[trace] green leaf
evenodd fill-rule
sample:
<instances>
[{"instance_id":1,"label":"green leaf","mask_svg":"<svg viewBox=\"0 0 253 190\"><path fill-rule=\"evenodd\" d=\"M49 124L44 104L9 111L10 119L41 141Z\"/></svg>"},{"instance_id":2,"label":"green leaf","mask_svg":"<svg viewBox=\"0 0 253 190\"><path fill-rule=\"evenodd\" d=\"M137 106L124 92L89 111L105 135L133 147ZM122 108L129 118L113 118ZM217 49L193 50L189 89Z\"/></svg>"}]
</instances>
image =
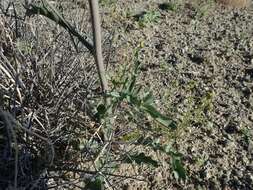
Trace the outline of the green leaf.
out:
<instances>
[{"instance_id":1,"label":"green leaf","mask_svg":"<svg viewBox=\"0 0 253 190\"><path fill-rule=\"evenodd\" d=\"M134 96L138 96L140 91L142 88L142 86L139 86L133 90L132 95Z\"/></svg>"},{"instance_id":2,"label":"green leaf","mask_svg":"<svg viewBox=\"0 0 253 190\"><path fill-rule=\"evenodd\" d=\"M131 72L130 77L127 81L126 81L128 85L127 84L126 90L128 94L134 94L134 90L136 86L136 82L138 74L138 73L140 66L140 62L138 60L138 51L140 50L136 50L135 57L137 60L135 62L135 66L133 71Z\"/></svg>"},{"instance_id":3,"label":"green leaf","mask_svg":"<svg viewBox=\"0 0 253 190\"><path fill-rule=\"evenodd\" d=\"M134 74L131 79L130 83L127 88L127 93L131 94L132 93L135 86L136 81L136 77Z\"/></svg>"},{"instance_id":4,"label":"green leaf","mask_svg":"<svg viewBox=\"0 0 253 190\"><path fill-rule=\"evenodd\" d=\"M153 22L158 22L159 18L160 20L161 14L157 11L147 11L149 12L145 12L139 15L136 15L137 18L140 25L140 26L144 27L148 24L155 23Z\"/></svg>"},{"instance_id":5,"label":"green leaf","mask_svg":"<svg viewBox=\"0 0 253 190\"><path fill-rule=\"evenodd\" d=\"M181 157L182 155L172 148L170 144L165 145L161 145L161 142L160 144L159 139L154 139L151 137L147 137L141 136L136 142L135 144L137 145L141 145L150 147L155 151L160 151L167 154L168 155L175 157L175 156L177 157Z\"/></svg>"},{"instance_id":6,"label":"green leaf","mask_svg":"<svg viewBox=\"0 0 253 190\"><path fill-rule=\"evenodd\" d=\"M107 111L106 107L104 106L106 105L100 104L97 108L97 113L95 115L96 118L100 120L102 119Z\"/></svg>"},{"instance_id":7,"label":"green leaf","mask_svg":"<svg viewBox=\"0 0 253 190\"><path fill-rule=\"evenodd\" d=\"M142 108L145 112L149 113L150 116L158 122L163 125L170 128L174 129L176 128L176 124L175 121L174 121L166 116L162 114L158 111L157 111L155 107L149 104L144 104L143 103Z\"/></svg>"},{"instance_id":8,"label":"green leaf","mask_svg":"<svg viewBox=\"0 0 253 190\"><path fill-rule=\"evenodd\" d=\"M106 108L104 104L100 104L97 108L98 113L101 115L105 114L106 112Z\"/></svg>"},{"instance_id":9,"label":"green leaf","mask_svg":"<svg viewBox=\"0 0 253 190\"><path fill-rule=\"evenodd\" d=\"M138 107L142 104L141 103L136 96L129 96L129 100L128 98L129 103L130 103Z\"/></svg>"},{"instance_id":10,"label":"green leaf","mask_svg":"<svg viewBox=\"0 0 253 190\"><path fill-rule=\"evenodd\" d=\"M186 180L187 177L186 172L182 164L181 159L180 157L175 156L173 157L172 158L172 167L175 177L178 181L178 179Z\"/></svg>"},{"instance_id":11,"label":"green leaf","mask_svg":"<svg viewBox=\"0 0 253 190\"><path fill-rule=\"evenodd\" d=\"M138 164L145 164L155 166L153 167L158 167L159 165L157 161L152 159L150 156L147 156L143 153L139 153L141 154L127 155L128 156L125 160L126 163L130 163L134 162Z\"/></svg>"},{"instance_id":12,"label":"green leaf","mask_svg":"<svg viewBox=\"0 0 253 190\"><path fill-rule=\"evenodd\" d=\"M144 104L150 105L154 103L154 98L151 92L149 92L145 94L142 100Z\"/></svg>"},{"instance_id":13,"label":"green leaf","mask_svg":"<svg viewBox=\"0 0 253 190\"><path fill-rule=\"evenodd\" d=\"M111 97L120 98L121 97L119 92L113 91L107 94L110 98Z\"/></svg>"},{"instance_id":14,"label":"green leaf","mask_svg":"<svg viewBox=\"0 0 253 190\"><path fill-rule=\"evenodd\" d=\"M86 180L85 190L103 190L103 181L102 177L97 177L94 179L90 179Z\"/></svg>"},{"instance_id":15,"label":"green leaf","mask_svg":"<svg viewBox=\"0 0 253 190\"><path fill-rule=\"evenodd\" d=\"M126 96L126 100L129 102L131 102L131 96L127 95Z\"/></svg>"},{"instance_id":16,"label":"green leaf","mask_svg":"<svg viewBox=\"0 0 253 190\"><path fill-rule=\"evenodd\" d=\"M127 141L133 141L139 138L140 138L140 132L138 131L134 131L129 133L128 133L122 137L122 140L126 142Z\"/></svg>"},{"instance_id":17,"label":"green leaf","mask_svg":"<svg viewBox=\"0 0 253 190\"><path fill-rule=\"evenodd\" d=\"M187 176L187 175L182 162L181 160L182 154L173 149L170 144L163 146L165 145L161 145L158 139L154 139L150 137L145 138L142 136L136 141L135 145L141 145L145 146L150 147L155 151L160 151L170 156L171 158L171 162L172 168L174 175L177 180L179 179L186 180Z\"/></svg>"}]
</instances>

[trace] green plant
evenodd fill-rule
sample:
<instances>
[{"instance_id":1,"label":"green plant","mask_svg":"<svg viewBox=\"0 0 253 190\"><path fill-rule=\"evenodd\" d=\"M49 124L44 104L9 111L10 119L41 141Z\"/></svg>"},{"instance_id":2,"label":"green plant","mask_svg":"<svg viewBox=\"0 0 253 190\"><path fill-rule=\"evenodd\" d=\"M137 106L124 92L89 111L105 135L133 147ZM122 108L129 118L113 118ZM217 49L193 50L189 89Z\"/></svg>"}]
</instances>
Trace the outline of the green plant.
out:
<instances>
[{"instance_id":1,"label":"green plant","mask_svg":"<svg viewBox=\"0 0 253 190\"><path fill-rule=\"evenodd\" d=\"M181 161L181 155L175 151L164 146L157 141L155 141L150 138L149 139L142 135L143 134L142 130L137 128L141 120L140 118L150 117L159 125L169 129L176 129L176 122L170 118L164 115L157 110L154 103L154 98L150 91L146 92L142 90L142 86L137 84L137 78L139 74L140 63L139 60L139 54L140 48L137 48L135 53L134 68L129 70L125 68L121 76L117 76L117 80L112 80L113 87L111 91L107 93L106 97L110 98L110 104L107 106L101 101L97 107L96 117L103 125L107 129L105 131L109 141L111 141L115 123L118 118L128 118L126 122L132 121L131 125L135 124L132 132L122 136L122 140L132 142L137 141L135 145L147 146L151 147L155 151L159 151L168 154L171 158L172 169L176 178L186 180L186 174ZM157 167L161 164L156 160L142 152L126 152L121 155L122 163L137 164L145 164L153 167ZM96 162L97 169L109 161L101 155L106 152L100 154L100 159L96 159L97 163ZM151 134L153 133L153 129L151 129Z\"/></svg>"},{"instance_id":2,"label":"green plant","mask_svg":"<svg viewBox=\"0 0 253 190\"><path fill-rule=\"evenodd\" d=\"M243 138L246 143L249 144L251 139L253 138L253 134L252 136L250 129L246 127L244 127L241 129L242 135L243 133Z\"/></svg>"},{"instance_id":3,"label":"green plant","mask_svg":"<svg viewBox=\"0 0 253 190\"><path fill-rule=\"evenodd\" d=\"M138 22L138 25L141 27L145 27L152 24L153 23L158 22L161 16L160 12L158 11L146 11L148 12L143 12L139 14L134 16Z\"/></svg>"},{"instance_id":4,"label":"green plant","mask_svg":"<svg viewBox=\"0 0 253 190\"><path fill-rule=\"evenodd\" d=\"M204 155L206 154L203 155L199 157L197 157L194 159L197 167L203 167L205 165L209 158L208 155Z\"/></svg>"},{"instance_id":5,"label":"green plant","mask_svg":"<svg viewBox=\"0 0 253 190\"><path fill-rule=\"evenodd\" d=\"M122 119L126 116L128 118L127 122L131 121L138 126L140 122L146 118L151 118L160 126L162 126L168 129L175 129L177 125L175 121L160 112L156 107L154 102L154 98L151 92L143 90L142 86L137 84L137 78L140 71L139 69L141 64L139 60L139 55L141 47L136 48L134 55L134 68L122 73L118 81L112 80L112 89L108 87L102 59L102 57L100 23L98 15L98 5L92 0L90 0L90 5L92 17L93 31L93 44L90 44L87 39L89 37L84 37L51 6L47 3L43 1L42 7L32 4L26 7L29 15L38 14L43 15L57 23L78 39L90 52L94 56L102 90L103 91L102 95L95 100L97 103L96 110L93 116L102 128L104 139L103 137L102 143L95 142L93 137L88 140L83 138L79 138L73 142L75 149L85 150L87 147L93 151L93 163L89 169L93 171L86 172L95 175L91 178L87 179L85 183L87 188L91 187L96 187L96 189L101 189L103 183L107 180L105 176L114 172L117 168L117 166L111 162L114 156L110 148L116 128L116 123L118 118ZM159 166L159 162L141 152L128 152L122 153L121 157L125 163L147 164L155 167ZM173 171L177 173L174 177L185 179L186 175L181 162L181 156L173 151L164 150L164 148L157 142L154 147L152 144L153 149L165 152L172 157L172 163L171 161ZM145 25L153 22L157 22L160 17L160 13L156 11L149 11L139 18L140 25Z\"/></svg>"},{"instance_id":6,"label":"green plant","mask_svg":"<svg viewBox=\"0 0 253 190\"><path fill-rule=\"evenodd\" d=\"M135 109L139 111L147 114L153 118L156 121L166 127L175 128L176 126L175 121L174 121L168 117L160 113L155 107L154 102L154 98L151 93L152 92L146 92L142 94L141 95L141 91L142 87L136 84L138 74L140 66L141 65L139 61L139 48L137 48L135 55L135 67L130 75L131 76L122 75L122 80L124 81L116 83L114 80L114 86L112 91L106 95L113 99L111 104L107 109L111 111L116 108L117 105L121 102L125 101ZM99 105L100 110L104 110L102 111L98 114L104 116L105 114L106 109L101 109L105 105ZM119 84L120 84L119 89L121 90L117 90L118 83Z\"/></svg>"},{"instance_id":7,"label":"green plant","mask_svg":"<svg viewBox=\"0 0 253 190\"><path fill-rule=\"evenodd\" d=\"M214 5L215 2L212 0L210 0L202 2L199 0L195 0L193 3L193 7L194 7L196 11L196 15L195 16L196 18L200 18L203 17L208 16L208 15L211 11L213 9Z\"/></svg>"},{"instance_id":8,"label":"green plant","mask_svg":"<svg viewBox=\"0 0 253 190\"><path fill-rule=\"evenodd\" d=\"M188 108L186 109L188 110L184 115L180 123L181 128L182 127L186 127L189 126L193 124L202 125L207 124L208 120L207 116L206 118L206 113L211 112L212 112L213 108L213 104L214 92L207 92L201 97L189 96L187 99ZM191 81L188 86L188 90L193 91L197 84L195 81Z\"/></svg>"},{"instance_id":9,"label":"green plant","mask_svg":"<svg viewBox=\"0 0 253 190\"><path fill-rule=\"evenodd\" d=\"M164 144L160 143L160 139L156 139L151 137L146 137L142 136L136 141L136 145L141 145L151 147L154 151L158 151L166 154L170 156L171 157L170 161L173 172L176 179L178 180L180 179L185 180L187 179L187 175L186 171L183 166L182 161L182 154L178 153L175 149L172 148L171 144L167 144L163 145Z\"/></svg>"}]
</instances>

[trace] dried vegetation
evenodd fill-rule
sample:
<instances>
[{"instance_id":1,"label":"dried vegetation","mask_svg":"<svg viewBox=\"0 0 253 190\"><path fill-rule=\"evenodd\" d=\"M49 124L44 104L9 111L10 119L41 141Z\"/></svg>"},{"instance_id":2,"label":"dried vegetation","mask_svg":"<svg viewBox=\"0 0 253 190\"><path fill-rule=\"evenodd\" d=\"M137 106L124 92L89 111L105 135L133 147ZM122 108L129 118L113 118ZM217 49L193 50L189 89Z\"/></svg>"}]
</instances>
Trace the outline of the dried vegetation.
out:
<instances>
[{"instance_id":1,"label":"dried vegetation","mask_svg":"<svg viewBox=\"0 0 253 190\"><path fill-rule=\"evenodd\" d=\"M0 181L0 189L103 189L246 189L251 189L253 185L253 143L252 139L253 107L253 72L252 5L247 0L216 0L224 5L233 7L249 9L227 9L217 5L212 1L180 1L158 2L154 0L141 0L136 2L125 0L101 0L104 57L112 93L108 95L113 98L115 111L109 119L113 120L113 132L109 141L105 141L102 118L105 112L99 79L92 55L75 37L54 22L40 15L27 16L21 1L0 1ZM91 42L92 36L88 3L77 1L49 1L83 36L88 36L87 41ZM172 117L176 121L177 129L173 130L164 127L150 119L161 115L152 107L153 112L148 117L136 108L148 109L143 104L155 101L149 92L150 88L158 98L155 102L163 112ZM138 71L133 66L136 62L141 64ZM115 91L115 89L125 89L126 85L129 91ZM187 170L187 178L185 175L184 166ZM180 164L182 156L184 167ZM145 86L141 91L138 86ZM41 0L32 2L40 4Z\"/></svg>"}]
</instances>

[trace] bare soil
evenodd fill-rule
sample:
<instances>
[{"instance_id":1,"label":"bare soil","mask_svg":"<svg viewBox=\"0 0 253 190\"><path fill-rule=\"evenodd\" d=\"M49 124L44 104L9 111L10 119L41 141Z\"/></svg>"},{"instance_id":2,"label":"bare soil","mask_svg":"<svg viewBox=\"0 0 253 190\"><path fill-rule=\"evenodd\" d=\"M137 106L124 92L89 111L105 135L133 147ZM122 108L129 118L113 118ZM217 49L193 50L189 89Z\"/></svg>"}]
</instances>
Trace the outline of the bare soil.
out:
<instances>
[{"instance_id":1,"label":"bare soil","mask_svg":"<svg viewBox=\"0 0 253 190\"><path fill-rule=\"evenodd\" d=\"M118 37L116 43L119 52L115 59L119 67L126 62L130 51L140 43L144 44L142 61L143 65L140 82L151 88L157 97L157 103L164 112L172 115L180 121L174 144L183 154L189 177L186 183L181 183L174 181L169 168L165 161L163 166L147 174L150 184L146 185L129 183L129 189L253 189L253 143L252 139L253 131L253 48L253 10L251 5L246 9L233 9L212 3L193 1L189 2L185 1L174 10L162 10L162 2L152 1L117 1L113 7L104 7L103 24L104 28L114 32ZM157 11L161 14L159 20L142 27L138 26L138 21L132 17L128 18L123 17L125 12L135 15L149 11ZM167 160L163 156L162 160Z\"/></svg>"},{"instance_id":2,"label":"bare soil","mask_svg":"<svg viewBox=\"0 0 253 190\"><path fill-rule=\"evenodd\" d=\"M109 77L116 77L121 74L125 65L132 65L134 52L137 46L141 46L141 72L137 83L152 91L156 98L156 104L161 111L175 119L178 123L178 127L175 131L160 135L164 144L169 144L183 154L183 161L188 176L186 181L176 180L175 175L172 171L168 156L153 152L147 148L142 150L155 159L161 161L162 165L156 169L145 166L121 165L116 173L131 176L141 176L145 178L145 182L132 179L114 181L112 189L136 190L147 189L157 190L174 189L198 189L249 190L253 189L253 11L252 3L241 9L225 7L212 1L169 1L169 6L164 1L150 0L120 0L116 1L105 0L101 2L101 11L104 42L103 46L106 65ZM21 108L26 115L33 113L38 118L33 124L40 134L52 139L56 147L57 162L61 163L62 168L81 161L75 158L78 151L72 147L71 152L66 154L70 144L78 143L83 138L89 138L83 129L95 132L98 128L89 116L90 105L82 99L98 95L99 87L96 73L92 58L81 44L76 44L80 51L76 51L68 33L61 30L58 26L44 18L38 17L28 18L24 25L20 25L20 30L15 31L15 24L7 27L7 23L15 23L9 18L0 17L1 24L13 32L12 36L13 42L9 41L8 31L0 31L0 48L5 49L4 56L12 61L12 52L21 52L17 68L22 70L22 79L27 87L21 90L22 97L26 97ZM61 1L50 2L63 11L64 17L77 25L79 30L91 37L91 29L89 19L88 5L77 2ZM1 93L10 95L16 83L7 78L1 71L0 75ZM46 183L58 184L54 189L70 189L75 187L61 185L63 181L52 179ZM18 13L24 14L21 4L17 3ZM94 158L87 154L83 157L88 160ZM45 146L45 142L41 141L37 148ZM80 139L72 139L75 134L80 135ZM3 98L3 107L9 107ZM30 50L24 43L30 44ZM21 119L21 115L17 114L17 118ZM132 149L124 145L124 149ZM65 178L68 174L61 173ZM24 182L32 179L25 178ZM65 158L69 162L63 162Z\"/></svg>"}]
</instances>

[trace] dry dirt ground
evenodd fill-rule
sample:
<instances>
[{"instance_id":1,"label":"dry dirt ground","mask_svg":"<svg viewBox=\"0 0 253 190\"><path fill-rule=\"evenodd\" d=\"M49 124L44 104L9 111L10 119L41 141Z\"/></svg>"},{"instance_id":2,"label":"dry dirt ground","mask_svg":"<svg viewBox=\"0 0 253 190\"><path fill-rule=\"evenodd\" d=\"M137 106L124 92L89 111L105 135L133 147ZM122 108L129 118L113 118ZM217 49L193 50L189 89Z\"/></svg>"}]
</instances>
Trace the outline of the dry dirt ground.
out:
<instances>
[{"instance_id":1,"label":"dry dirt ground","mask_svg":"<svg viewBox=\"0 0 253 190\"><path fill-rule=\"evenodd\" d=\"M141 46L141 71L138 82L152 91L156 98L156 103L161 111L174 118L178 123L177 130L165 135L164 141L177 149L183 156L183 160L188 176L186 181L177 181L171 170L171 166L167 163L168 157L150 152L150 155L164 163L156 169L138 166L121 166L118 173L130 175L141 175L146 178L146 182L131 180L125 180L118 183L115 189L137 190L148 189L156 190L177 189L201 189L248 190L253 189L253 6L241 9L236 9L220 6L211 1L198 0L188 1L126 0L101 0L101 12L104 41L104 52L109 76L116 77L121 74L124 66L132 64L132 57L137 46ZM77 66L74 71L68 68L56 72L69 73L74 86L69 93L70 95L79 93L81 97L89 92L74 91L82 86L92 85L93 78L84 78L77 72L90 69L91 65L84 68L79 62L92 62L90 56L80 57L74 53L69 53L56 49L56 54L70 54ZM87 9L88 5L79 3L74 3L70 17L75 16L78 20L82 17L88 17ZM60 7L67 13L71 3L62 1ZM64 128L66 120L57 122L62 124L61 130ZM44 96L32 102L41 101L48 97ZM53 102L48 100L47 105L43 104L49 108ZM55 109L48 113L49 117L55 113ZM53 133L61 134L57 127ZM56 63L65 62L60 57ZM58 45L65 46L63 42L57 41ZM61 108L67 110L68 106L64 104ZM37 51L42 54L46 52L42 49ZM78 24L86 22L82 19ZM43 110L39 105L36 109ZM36 19L31 24L36 25ZM91 28L88 24L85 30ZM82 125L79 120L76 125ZM61 100L54 102L58 105ZM73 102L76 107L80 104ZM79 15L82 9L86 10ZM47 72L48 77L53 76ZM82 24L81 28L87 25ZM66 14L66 19L70 15Z\"/></svg>"},{"instance_id":2,"label":"dry dirt ground","mask_svg":"<svg viewBox=\"0 0 253 190\"><path fill-rule=\"evenodd\" d=\"M169 1L176 7L166 10L162 1L118 1L114 4L103 6L103 27L111 31L115 32L118 55L115 62L118 67L126 62L132 49L139 43L143 44L143 63L140 82L150 87L157 97L157 103L161 109L177 118L181 122L175 138L175 144L183 155L189 176L188 181L180 185L172 179L167 164L149 173L151 183L145 188L140 185L139 189L253 189L253 143L252 139L253 131L252 125L253 121L253 7L251 6L246 9L234 9L218 6L209 1L193 1L187 2ZM158 13L157 19L151 19L142 25L138 16L143 14L147 15L151 10ZM128 189L138 189L137 185L130 184ZM135 15L134 18L128 15Z\"/></svg>"}]
</instances>

